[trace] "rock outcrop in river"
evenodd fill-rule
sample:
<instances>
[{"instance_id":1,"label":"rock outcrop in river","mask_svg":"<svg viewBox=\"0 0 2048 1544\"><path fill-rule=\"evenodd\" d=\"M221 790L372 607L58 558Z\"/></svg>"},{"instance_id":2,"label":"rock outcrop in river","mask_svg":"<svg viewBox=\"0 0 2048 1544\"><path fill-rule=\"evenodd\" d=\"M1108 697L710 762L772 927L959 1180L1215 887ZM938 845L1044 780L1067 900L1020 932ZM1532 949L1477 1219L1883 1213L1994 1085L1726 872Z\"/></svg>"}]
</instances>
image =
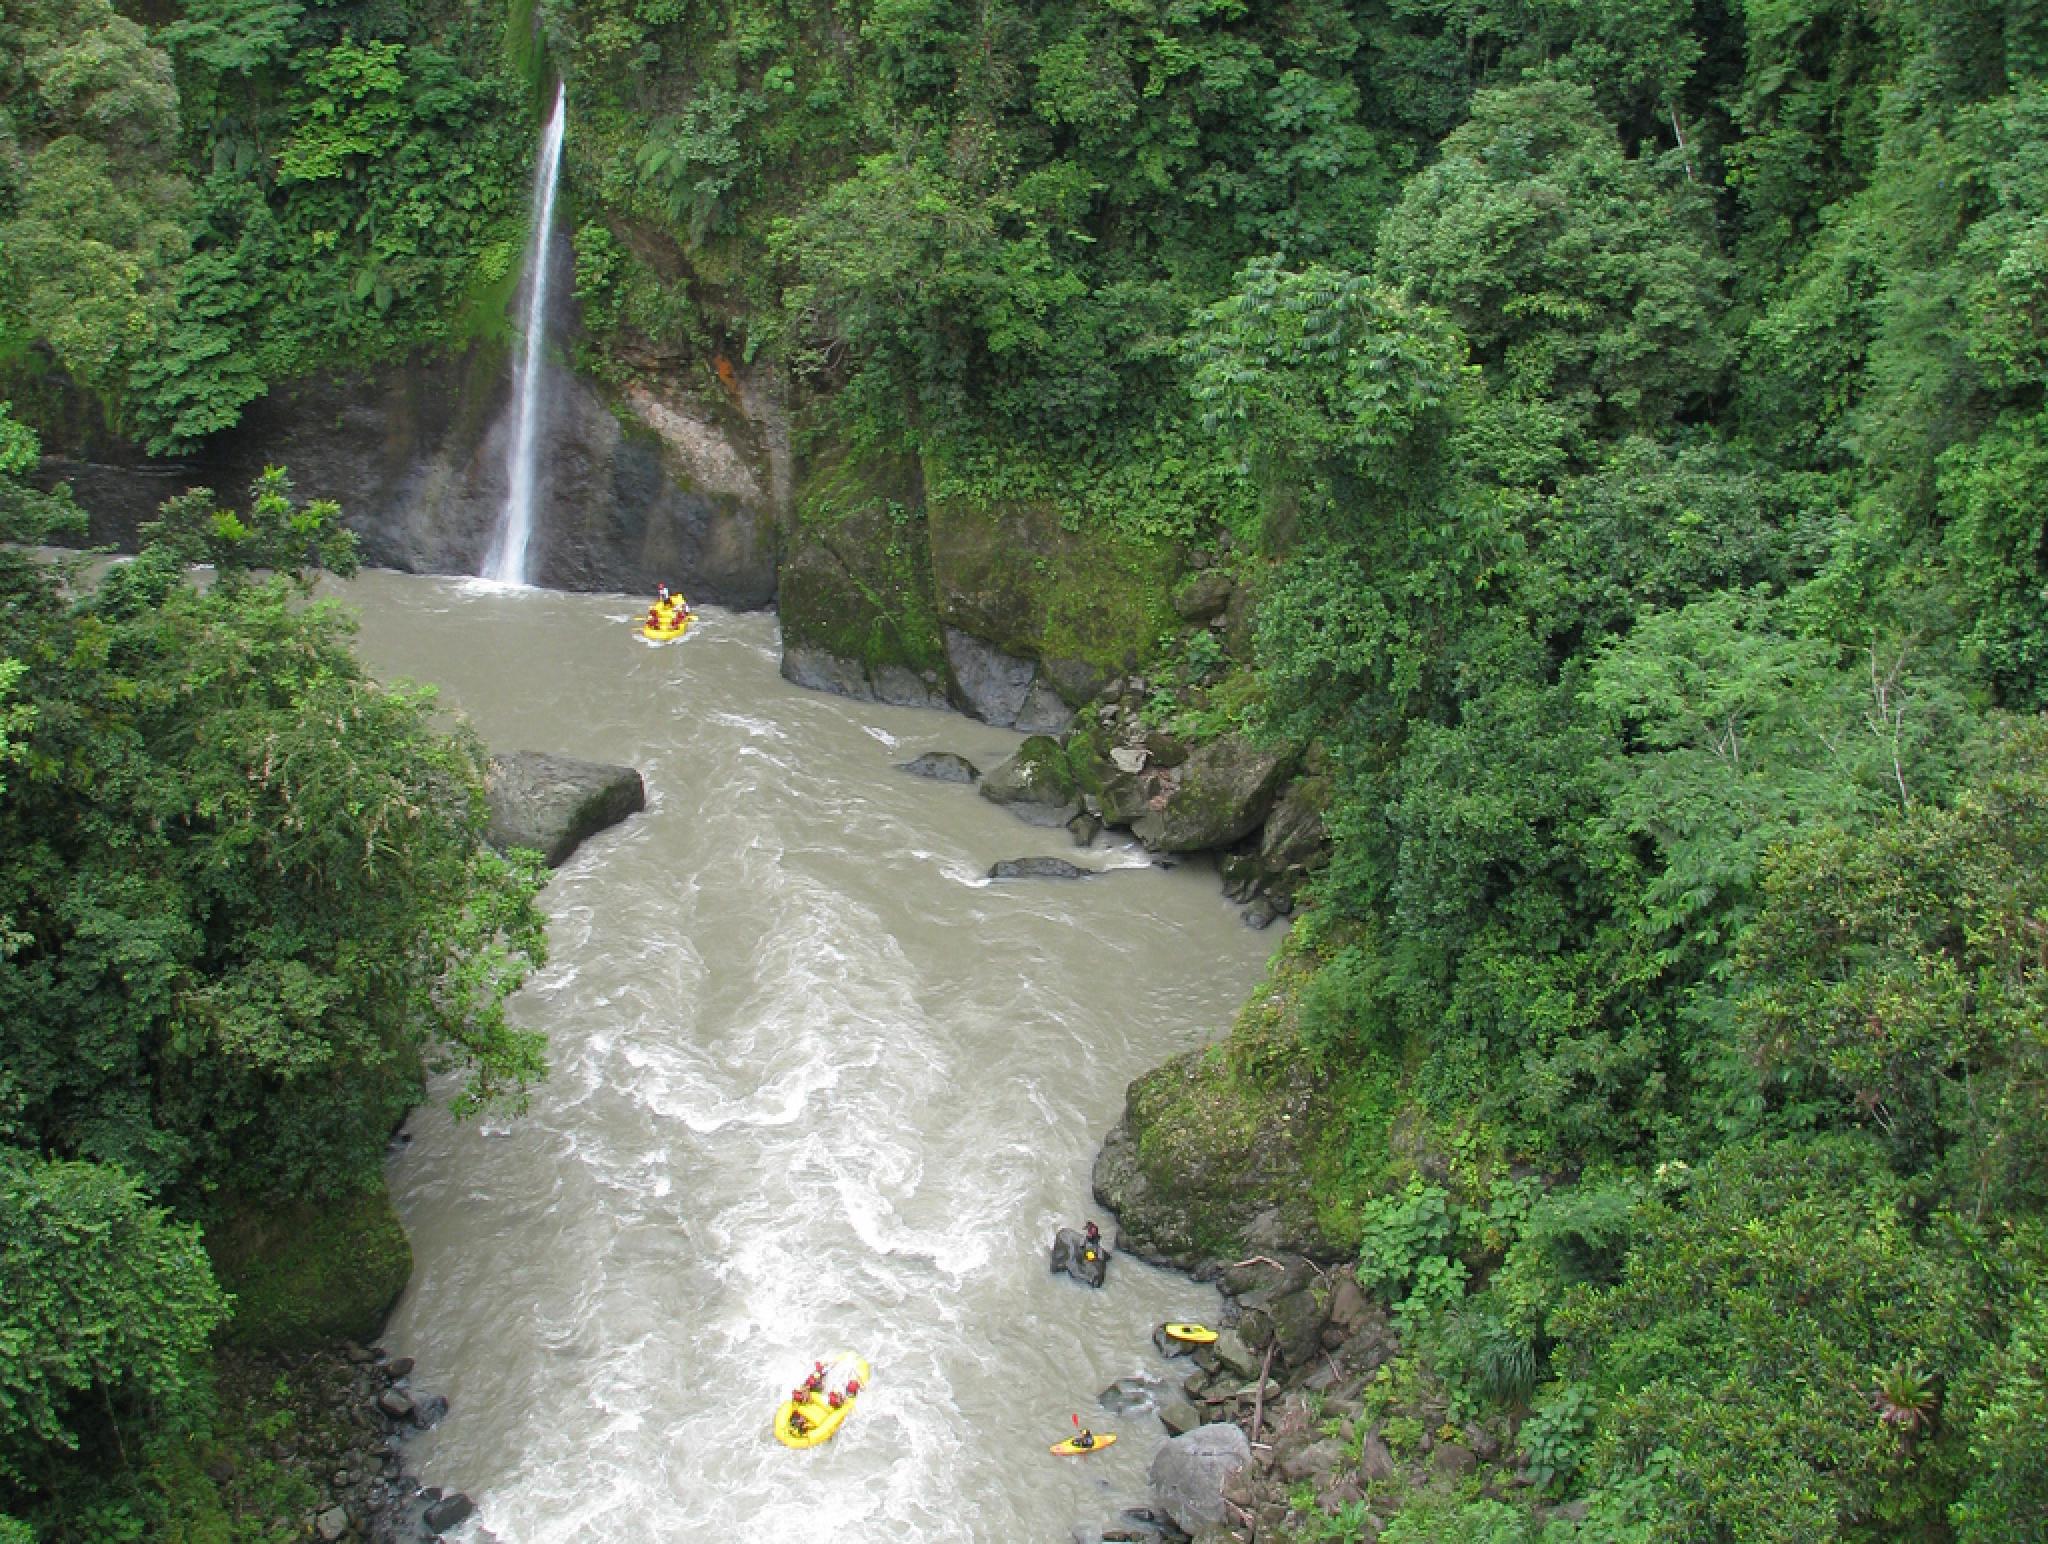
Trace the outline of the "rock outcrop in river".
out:
<instances>
[{"instance_id":1,"label":"rock outcrop in river","mask_svg":"<svg viewBox=\"0 0 2048 1544\"><path fill-rule=\"evenodd\" d=\"M487 840L500 851L522 848L540 852L550 867L560 866L585 839L645 808L645 783L636 769L541 752L524 751L490 757L486 780L491 816Z\"/></svg>"}]
</instances>

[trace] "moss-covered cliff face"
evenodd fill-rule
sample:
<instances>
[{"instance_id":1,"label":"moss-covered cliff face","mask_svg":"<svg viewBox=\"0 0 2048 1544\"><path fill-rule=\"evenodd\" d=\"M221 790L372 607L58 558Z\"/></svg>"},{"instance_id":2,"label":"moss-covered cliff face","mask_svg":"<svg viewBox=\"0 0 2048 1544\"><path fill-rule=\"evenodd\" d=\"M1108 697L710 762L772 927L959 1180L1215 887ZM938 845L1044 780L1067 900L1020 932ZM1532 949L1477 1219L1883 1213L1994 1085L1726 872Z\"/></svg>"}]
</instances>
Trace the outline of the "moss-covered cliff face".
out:
<instances>
[{"instance_id":1,"label":"moss-covered cliff face","mask_svg":"<svg viewBox=\"0 0 2048 1544\"><path fill-rule=\"evenodd\" d=\"M207 1246L218 1279L236 1301L226 1336L235 1344L259 1349L300 1348L338 1337L367 1341L375 1337L410 1276L413 1260L410 1244L382 1183L351 1197L279 1204L250 1200L207 1228Z\"/></svg>"},{"instance_id":2,"label":"moss-covered cliff face","mask_svg":"<svg viewBox=\"0 0 2048 1544\"><path fill-rule=\"evenodd\" d=\"M788 673L805 684L896 702L936 705L945 701L945 656L934 586L922 479L916 461L904 456L857 457L834 450L801 471L787 523L779 582L779 603Z\"/></svg>"},{"instance_id":3,"label":"moss-covered cliff face","mask_svg":"<svg viewBox=\"0 0 2048 1544\"><path fill-rule=\"evenodd\" d=\"M1057 512L1040 503L980 502L956 497L933 502L929 515L932 564L940 614L946 624L994 644L1013 655L1045 661L1067 681L1096 684L1121 671L1137 668L1174 617L1167 601L1178 566L1171 552L1157 545L1065 528Z\"/></svg>"},{"instance_id":4,"label":"moss-covered cliff face","mask_svg":"<svg viewBox=\"0 0 2048 1544\"><path fill-rule=\"evenodd\" d=\"M1181 562L1171 545L1070 529L1050 503L931 495L924 466L910 454L856 453L830 443L799 471L782 539L779 594L786 674L802 684L900 703L953 706L997 722L1042 729L1093 698L1106 682L1148 659L1177 623L1170 601Z\"/></svg>"}]
</instances>

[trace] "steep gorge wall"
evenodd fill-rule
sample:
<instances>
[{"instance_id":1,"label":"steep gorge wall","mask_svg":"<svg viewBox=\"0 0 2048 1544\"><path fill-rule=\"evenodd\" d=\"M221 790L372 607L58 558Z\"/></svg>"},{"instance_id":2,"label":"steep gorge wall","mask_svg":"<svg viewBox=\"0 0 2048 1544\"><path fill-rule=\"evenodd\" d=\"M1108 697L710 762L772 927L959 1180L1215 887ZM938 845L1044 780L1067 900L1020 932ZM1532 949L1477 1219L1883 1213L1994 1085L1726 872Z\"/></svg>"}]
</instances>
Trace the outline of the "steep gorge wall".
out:
<instances>
[{"instance_id":1,"label":"steep gorge wall","mask_svg":"<svg viewBox=\"0 0 2048 1544\"><path fill-rule=\"evenodd\" d=\"M239 424L187 460L157 460L88 427L46 434L45 481L69 481L93 520L91 539L124 548L165 499L199 485L234 503L266 464L286 466L301 497L336 499L371 565L428 573L477 573L506 496L510 369L504 350L479 342L458 356L428 357L288 383L249 406ZM555 357L545 365L541 519L530 558L532 582L551 588L640 592L667 580L696 599L747 609L770 605L775 597L779 534L789 499L788 435L777 396L759 381L705 372L703 383L679 370L608 391Z\"/></svg>"},{"instance_id":2,"label":"steep gorge wall","mask_svg":"<svg viewBox=\"0 0 2048 1544\"><path fill-rule=\"evenodd\" d=\"M908 455L856 455L826 438L793 455L788 407L772 372L671 361L612 390L555 359L546 365L544 447L531 579L543 587L638 594L665 580L698 600L745 609L779 605L788 677L806 686L903 704L950 707L1027 731L1058 730L1114 676L1137 669L1159 635L1176 624L1169 600L1181 569L1172 551L1065 529L1054 511L1020 501L995 506L927 498L924 469ZM70 482L92 519L91 539L127 550L164 500L199 485L233 504L266 465L286 466L301 497L336 499L371 565L425 573L477 573L505 498L510 374L503 351L479 344L464 353L290 383L252 405L240 425L188 460L159 460L90 432L56 437L44 479Z\"/></svg>"},{"instance_id":3,"label":"steep gorge wall","mask_svg":"<svg viewBox=\"0 0 2048 1544\"><path fill-rule=\"evenodd\" d=\"M994 723L1035 732L1059 730L1116 675L1136 669L1173 617L1168 601L1178 564L1170 552L1065 529L1053 510L1021 501L987 505L929 497L923 469L907 456L855 458L835 448L800 468L787 536L781 596L786 675L802 684L896 703L952 706Z\"/></svg>"}]
</instances>

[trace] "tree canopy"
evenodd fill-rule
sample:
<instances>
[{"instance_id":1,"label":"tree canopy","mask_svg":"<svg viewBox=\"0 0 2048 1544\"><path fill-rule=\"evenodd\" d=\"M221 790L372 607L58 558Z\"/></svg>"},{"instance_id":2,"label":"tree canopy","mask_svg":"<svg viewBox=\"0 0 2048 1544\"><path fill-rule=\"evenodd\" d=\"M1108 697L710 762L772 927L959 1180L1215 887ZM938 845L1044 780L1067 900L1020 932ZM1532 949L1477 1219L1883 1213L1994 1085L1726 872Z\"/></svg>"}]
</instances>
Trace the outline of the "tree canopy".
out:
<instances>
[{"instance_id":1,"label":"tree canopy","mask_svg":"<svg viewBox=\"0 0 2048 1544\"><path fill-rule=\"evenodd\" d=\"M54 1450L72 1450L118 1494L139 1460L129 1440L204 1425L208 1338L229 1314L199 1234L236 1204L348 1196L378 1183L388 1134L422 1095L430 1066L457 1072L457 1109L518 1102L542 1069L540 1037L507 1024L502 1000L544 954L536 862L504 858L486 846L480 748L439 721L430 691L372 683L352 656L342 613L311 595L317 574L352 572L355 551L331 504L299 504L283 471L269 470L237 511L201 491L168 504L134 559L96 574L10 552L0 557L0 1177L0 1509L49 1503ZM15 535L32 535L53 511L23 498ZM198 561L213 571L203 588L188 576Z\"/></svg>"}]
</instances>

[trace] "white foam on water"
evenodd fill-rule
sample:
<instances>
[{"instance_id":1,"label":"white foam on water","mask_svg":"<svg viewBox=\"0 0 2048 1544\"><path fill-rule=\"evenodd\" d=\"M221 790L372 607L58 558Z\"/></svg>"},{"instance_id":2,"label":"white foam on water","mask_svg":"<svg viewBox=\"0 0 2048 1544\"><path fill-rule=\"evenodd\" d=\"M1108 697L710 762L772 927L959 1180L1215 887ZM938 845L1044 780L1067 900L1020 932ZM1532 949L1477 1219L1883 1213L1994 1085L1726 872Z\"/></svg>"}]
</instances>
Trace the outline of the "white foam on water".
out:
<instances>
[{"instance_id":1,"label":"white foam on water","mask_svg":"<svg viewBox=\"0 0 2048 1544\"><path fill-rule=\"evenodd\" d=\"M961 857L937 854L928 850L913 849L909 855L921 863L930 864L947 882L971 889L984 889L993 883L986 864L978 865Z\"/></svg>"}]
</instances>

